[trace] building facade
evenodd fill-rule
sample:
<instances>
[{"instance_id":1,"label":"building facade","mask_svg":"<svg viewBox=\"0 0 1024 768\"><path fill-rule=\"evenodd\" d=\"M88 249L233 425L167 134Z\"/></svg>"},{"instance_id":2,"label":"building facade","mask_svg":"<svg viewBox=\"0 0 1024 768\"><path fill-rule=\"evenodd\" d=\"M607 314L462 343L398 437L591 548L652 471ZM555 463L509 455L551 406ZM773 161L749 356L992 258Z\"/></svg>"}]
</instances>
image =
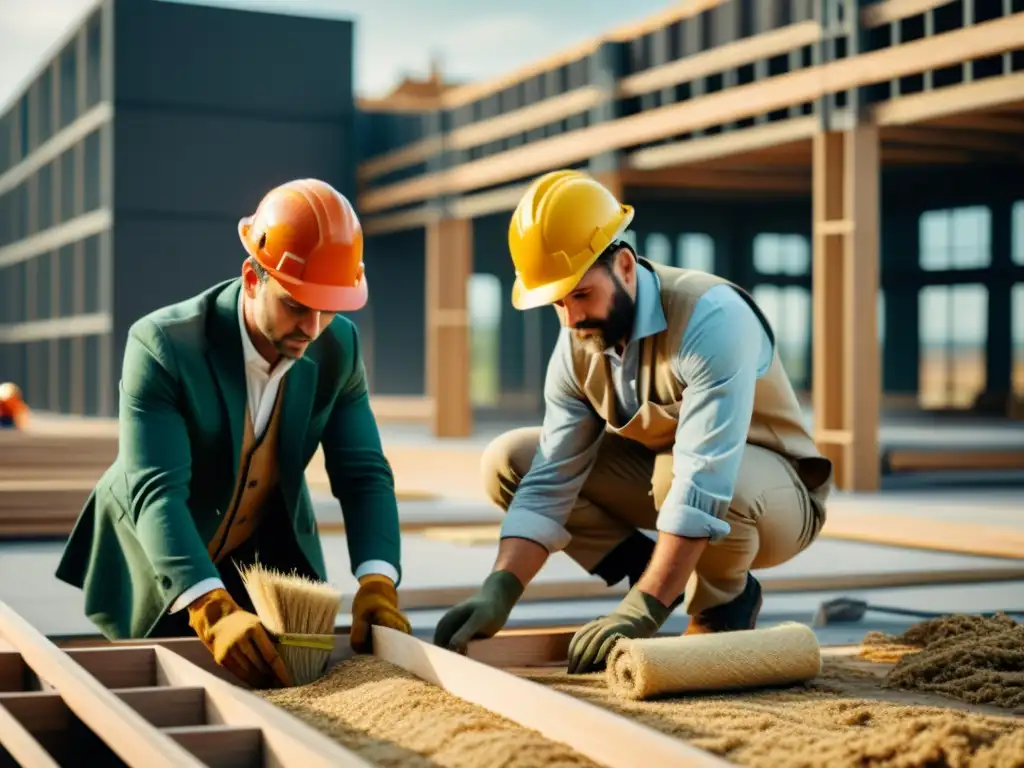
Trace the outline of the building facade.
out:
<instances>
[{"instance_id":1,"label":"building facade","mask_svg":"<svg viewBox=\"0 0 1024 768\"><path fill-rule=\"evenodd\" d=\"M43 62L0 119L0 378L19 382L34 409L86 415L115 416L122 350L129 326L145 313L239 274L243 254L237 235L237 220L253 211L265 191L288 178L317 175L354 197L356 152L352 62L352 22L247 12L154 0L101 0Z\"/></svg>"}]
</instances>

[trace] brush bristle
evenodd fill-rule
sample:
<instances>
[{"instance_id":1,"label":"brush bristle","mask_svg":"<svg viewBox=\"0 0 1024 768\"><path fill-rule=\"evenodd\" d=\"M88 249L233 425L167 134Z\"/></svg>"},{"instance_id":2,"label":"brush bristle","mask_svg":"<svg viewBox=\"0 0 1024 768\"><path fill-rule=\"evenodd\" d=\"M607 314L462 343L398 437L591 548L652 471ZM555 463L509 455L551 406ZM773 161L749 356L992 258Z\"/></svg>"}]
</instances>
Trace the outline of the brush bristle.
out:
<instances>
[{"instance_id":1,"label":"brush bristle","mask_svg":"<svg viewBox=\"0 0 1024 768\"><path fill-rule=\"evenodd\" d=\"M265 567L257 562L248 566L237 566L246 590L263 625L273 634L332 634L341 602L341 592L330 584L306 578L294 571L289 574ZM330 651L281 645L278 650L297 685L308 683L323 674L330 655Z\"/></svg>"}]
</instances>

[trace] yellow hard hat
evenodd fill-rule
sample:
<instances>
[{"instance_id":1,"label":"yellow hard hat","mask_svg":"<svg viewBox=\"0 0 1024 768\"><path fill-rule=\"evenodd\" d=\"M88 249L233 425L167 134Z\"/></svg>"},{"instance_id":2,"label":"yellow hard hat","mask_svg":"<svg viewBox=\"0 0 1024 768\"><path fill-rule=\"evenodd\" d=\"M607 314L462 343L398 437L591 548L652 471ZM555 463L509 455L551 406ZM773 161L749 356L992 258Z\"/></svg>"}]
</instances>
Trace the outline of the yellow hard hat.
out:
<instances>
[{"instance_id":1,"label":"yellow hard hat","mask_svg":"<svg viewBox=\"0 0 1024 768\"><path fill-rule=\"evenodd\" d=\"M536 179L524 194L512 216L508 237L510 252L517 273L512 293L512 305L521 311L559 301L572 291L585 273L605 250L626 231L635 214L633 208L620 203L610 191L587 174L574 170L560 170L547 173Z\"/></svg>"}]
</instances>

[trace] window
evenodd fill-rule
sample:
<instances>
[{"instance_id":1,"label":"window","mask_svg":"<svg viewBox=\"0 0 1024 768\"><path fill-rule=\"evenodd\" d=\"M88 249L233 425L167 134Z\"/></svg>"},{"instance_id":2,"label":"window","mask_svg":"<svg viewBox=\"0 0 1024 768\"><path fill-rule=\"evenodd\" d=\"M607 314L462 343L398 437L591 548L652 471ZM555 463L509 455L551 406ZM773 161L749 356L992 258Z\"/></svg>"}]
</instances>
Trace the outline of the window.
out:
<instances>
[{"instance_id":1,"label":"window","mask_svg":"<svg viewBox=\"0 0 1024 768\"><path fill-rule=\"evenodd\" d=\"M1017 201L1012 208L1012 253L1011 258L1014 264L1024 265L1024 201Z\"/></svg>"},{"instance_id":2,"label":"window","mask_svg":"<svg viewBox=\"0 0 1024 768\"><path fill-rule=\"evenodd\" d=\"M714 273L714 260L715 252L713 239L708 234L698 233L689 233L678 236L678 263L680 267Z\"/></svg>"},{"instance_id":3,"label":"window","mask_svg":"<svg viewBox=\"0 0 1024 768\"><path fill-rule=\"evenodd\" d=\"M927 408L968 408L986 385L987 289L980 285L962 284L949 286L930 286L921 290L919 306L920 359L919 364L919 398L921 406Z\"/></svg>"},{"instance_id":4,"label":"window","mask_svg":"<svg viewBox=\"0 0 1024 768\"><path fill-rule=\"evenodd\" d=\"M500 345L502 290L500 278L492 274L477 273L471 276L467 286L470 329L470 401L475 406L497 406L501 396L500 375Z\"/></svg>"},{"instance_id":5,"label":"window","mask_svg":"<svg viewBox=\"0 0 1024 768\"><path fill-rule=\"evenodd\" d=\"M1012 384L1013 392L1020 397L1024 397L1024 283L1019 283L1013 286L1011 295L1012 317L1012 342L1013 357Z\"/></svg>"},{"instance_id":6,"label":"window","mask_svg":"<svg viewBox=\"0 0 1024 768\"><path fill-rule=\"evenodd\" d=\"M753 240L753 260L756 271L762 274L807 275L810 270L810 247L806 237L799 235L785 235L766 233L760 233Z\"/></svg>"},{"instance_id":7,"label":"window","mask_svg":"<svg viewBox=\"0 0 1024 768\"><path fill-rule=\"evenodd\" d=\"M669 239L664 234L654 233L647 236L643 255L653 262L664 265L672 265L672 248Z\"/></svg>"},{"instance_id":8,"label":"window","mask_svg":"<svg viewBox=\"0 0 1024 768\"><path fill-rule=\"evenodd\" d=\"M919 221L920 249L920 267L928 271L937 271L985 268L991 263L991 212L986 206L973 207L924 212Z\"/></svg>"},{"instance_id":9,"label":"window","mask_svg":"<svg viewBox=\"0 0 1024 768\"><path fill-rule=\"evenodd\" d=\"M751 294L771 324L775 334L778 353L783 366L795 389L810 389L810 371L808 367L808 352L811 339L811 297L809 289L799 286L757 285Z\"/></svg>"}]
</instances>

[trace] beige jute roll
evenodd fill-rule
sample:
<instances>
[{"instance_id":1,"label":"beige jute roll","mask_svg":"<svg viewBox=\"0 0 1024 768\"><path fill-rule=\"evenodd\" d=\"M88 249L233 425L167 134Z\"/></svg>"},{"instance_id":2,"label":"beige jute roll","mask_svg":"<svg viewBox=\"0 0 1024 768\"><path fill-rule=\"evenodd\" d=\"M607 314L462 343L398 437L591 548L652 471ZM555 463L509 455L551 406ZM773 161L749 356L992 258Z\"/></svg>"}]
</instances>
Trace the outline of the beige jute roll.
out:
<instances>
[{"instance_id":1,"label":"beige jute roll","mask_svg":"<svg viewBox=\"0 0 1024 768\"><path fill-rule=\"evenodd\" d=\"M808 626L792 621L769 628L712 634L641 639L625 639L618 641L609 655L606 666L606 681L610 690L623 699L643 699L655 696L698 691L719 691L803 682L817 676L821 669L820 647L815 634Z\"/></svg>"}]
</instances>

